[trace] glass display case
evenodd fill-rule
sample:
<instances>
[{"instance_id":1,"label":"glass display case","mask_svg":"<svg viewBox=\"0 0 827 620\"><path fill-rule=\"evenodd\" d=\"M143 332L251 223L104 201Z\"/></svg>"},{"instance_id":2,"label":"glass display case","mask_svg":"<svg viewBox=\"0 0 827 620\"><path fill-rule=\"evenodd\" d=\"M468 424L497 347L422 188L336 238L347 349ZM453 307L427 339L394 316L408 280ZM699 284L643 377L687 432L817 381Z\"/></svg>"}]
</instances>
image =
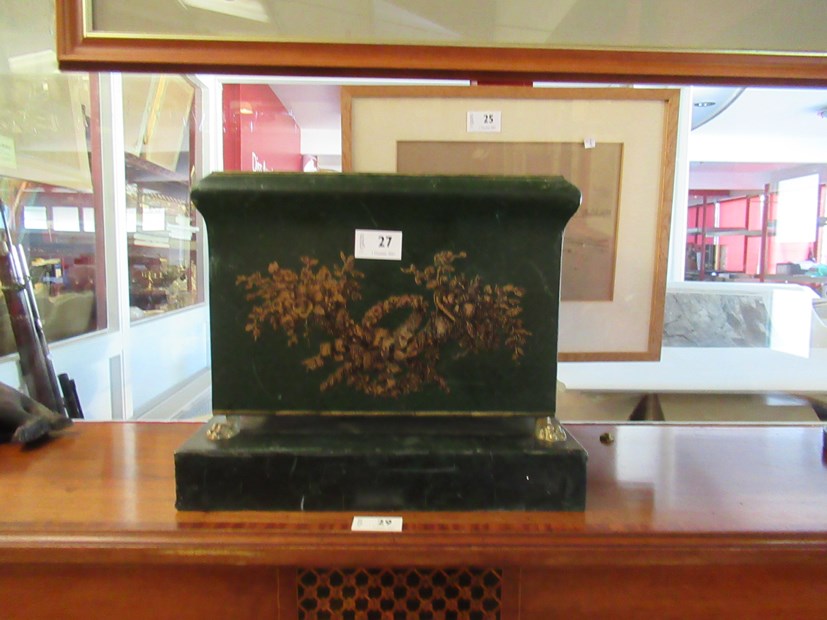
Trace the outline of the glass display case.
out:
<instances>
[{"instance_id":1,"label":"glass display case","mask_svg":"<svg viewBox=\"0 0 827 620\"><path fill-rule=\"evenodd\" d=\"M195 88L182 76L126 75L123 79L125 166L130 311L133 318L137 319L189 306L200 300L200 292L197 280L196 237L200 232L197 215L189 200L194 165L192 147L196 141L197 111L195 104Z\"/></svg>"},{"instance_id":2,"label":"glass display case","mask_svg":"<svg viewBox=\"0 0 827 620\"><path fill-rule=\"evenodd\" d=\"M102 248L100 203L92 173L93 147L90 136L92 113L89 76L85 74L38 75L24 74L0 75L3 87L0 91L0 197L8 208L7 218L15 241L21 244L28 259L37 303L46 336L49 341L60 340L106 327ZM5 304L0 304L0 355L16 351Z\"/></svg>"},{"instance_id":3,"label":"glass display case","mask_svg":"<svg viewBox=\"0 0 827 620\"><path fill-rule=\"evenodd\" d=\"M767 186L764 192L744 193L722 191L692 194L688 208L685 280L793 283L810 287L822 298L827 291L827 248L825 244L827 228L827 214L825 204L825 186L817 173L791 179ZM791 196L786 189L789 182L810 184L805 194Z\"/></svg>"}]
</instances>

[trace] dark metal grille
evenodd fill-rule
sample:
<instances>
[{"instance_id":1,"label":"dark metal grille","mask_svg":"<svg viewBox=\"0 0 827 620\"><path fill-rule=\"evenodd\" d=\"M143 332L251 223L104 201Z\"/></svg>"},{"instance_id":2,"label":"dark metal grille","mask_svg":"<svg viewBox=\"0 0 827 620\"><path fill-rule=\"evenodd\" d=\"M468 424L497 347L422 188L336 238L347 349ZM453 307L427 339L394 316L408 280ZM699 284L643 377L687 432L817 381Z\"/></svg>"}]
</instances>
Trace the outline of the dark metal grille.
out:
<instances>
[{"instance_id":1,"label":"dark metal grille","mask_svg":"<svg viewBox=\"0 0 827 620\"><path fill-rule=\"evenodd\" d=\"M300 620L495 620L500 618L502 586L502 570L489 568L403 569L347 568L343 569L299 569L297 576L298 609Z\"/></svg>"}]
</instances>

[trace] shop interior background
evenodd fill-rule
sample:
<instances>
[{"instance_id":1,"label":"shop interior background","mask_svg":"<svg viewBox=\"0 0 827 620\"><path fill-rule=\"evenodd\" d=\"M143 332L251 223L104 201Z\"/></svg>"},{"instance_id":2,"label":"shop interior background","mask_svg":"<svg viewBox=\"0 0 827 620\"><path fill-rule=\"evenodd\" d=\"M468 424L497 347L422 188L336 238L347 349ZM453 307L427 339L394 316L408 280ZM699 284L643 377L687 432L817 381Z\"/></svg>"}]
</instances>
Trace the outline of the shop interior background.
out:
<instances>
[{"instance_id":1,"label":"shop interior background","mask_svg":"<svg viewBox=\"0 0 827 620\"><path fill-rule=\"evenodd\" d=\"M288 170L322 173L342 170L340 88L347 84L425 84L434 82L238 76L60 73L56 67L52 2L4 2L0 46L0 192L28 257L55 366L75 379L87 419L178 419L209 416L209 323L204 226L188 201L189 189L203 176L215 170ZM814 88L712 87L683 87L676 187L670 245L664 341L660 362L560 363L560 419L626 420L641 402L658 403L644 414L671 422L818 422L825 396L823 381L827 367L827 216L824 187L827 182L827 90ZM0 382L22 385L4 305L0 310ZM468 82L438 82L460 88Z\"/></svg>"}]
</instances>

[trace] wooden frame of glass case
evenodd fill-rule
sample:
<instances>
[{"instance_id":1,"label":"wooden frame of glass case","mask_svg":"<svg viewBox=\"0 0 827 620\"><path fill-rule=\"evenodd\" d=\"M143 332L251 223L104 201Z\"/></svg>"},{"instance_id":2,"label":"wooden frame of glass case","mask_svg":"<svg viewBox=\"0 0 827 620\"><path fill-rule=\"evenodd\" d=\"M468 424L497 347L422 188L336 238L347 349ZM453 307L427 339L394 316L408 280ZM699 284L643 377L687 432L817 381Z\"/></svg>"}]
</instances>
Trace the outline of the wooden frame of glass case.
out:
<instances>
[{"instance_id":1,"label":"wooden frame of glass case","mask_svg":"<svg viewBox=\"0 0 827 620\"><path fill-rule=\"evenodd\" d=\"M58 56L61 68L71 70L206 71L216 73L263 72L284 74L419 77L449 77L477 80L534 80L654 83L820 85L827 84L827 55L824 51L766 48L757 39L753 49L716 49L700 44L697 48L645 47L633 37L629 46L608 48L599 43L575 47L547 43L481 46L472 38L461 38L444 45L425 40L422 45L398 44L369 37L359 42L324 41L313 35L312 40L285 39L277 41L260 37L219 35L212 37L106 31L93 29L90 18L93 0L62 0L56 3ZM725 24L720 36L725 36L729 25ZM637 30L646 30L642 21Z\"/></svg>"}]
</instances>

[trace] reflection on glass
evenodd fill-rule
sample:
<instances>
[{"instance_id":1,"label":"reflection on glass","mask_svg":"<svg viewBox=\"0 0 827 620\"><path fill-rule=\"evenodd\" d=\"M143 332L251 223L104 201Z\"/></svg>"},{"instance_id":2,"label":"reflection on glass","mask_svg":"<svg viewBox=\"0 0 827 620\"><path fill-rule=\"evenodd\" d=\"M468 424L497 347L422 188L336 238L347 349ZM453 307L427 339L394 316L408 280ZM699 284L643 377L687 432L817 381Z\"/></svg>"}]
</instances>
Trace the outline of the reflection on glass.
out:
<instances>
[{"instance_id":1,"label":"reflection on glass","mask_svg":"<svg viewBox=\"0 0 827 620\"><path fill-rule=\"evenodd\" d=\"M191 146L194 142L194 87L181 76L124 75L123 80L124 102L124 131L126 178L126 204L131 317L141 318L192 305L199 300L196 264L196 234L199 230L194 209L189 201L193 163Z\"/></svg>"},{"instance_id":2,"label":"reflection on glass","mask_svg":"<svg viewBox=\"0 0 827 620\"><path fill-rule=\"evenodd\" d=\"M780 181L778 185L778 213L776 231L776 243L798 242L811 243L816 241L819 195L819 174L812 174ZM807 258L812 259L812 248L808 248L811 255Z\"/></svg>"},{"instance_id":3,"label":"reflection on glass","mask_svg":"<svg viewBox=\"0 0 827 620\"><path fill-rule=\"evenodd\" d=\"M827 228L827 208L824 176L811 174L767 184L765 191L743 192L736 190L690 191L688 212L685 275L687 280L739 282L776 282L801 284L810 287L821 297L827 296L827 250L823 241ZM827 166L816 166L827 172Z\"/></svg>"},{"instance_id":4,"label":"reflection on glass","mask_svg":"<svg viewBox=\"0 0 827 620\"><path fill-rule=\"evenodd\" d=\"M698 0L691 3L680 0L520 0L497 0L454 2L398 0L183 0L145 0L139 4L114 0L90 0L89 16L93 33L129 33L141 36L173 35L177 37L262 39L266 40L385 44L389 43L446 45L647 49L798 51L807 53L823 49L823 0L776 0L769 2Z\"/></svg>"},{"instance_id":5,"label":"reflection on glass","mask_svg":"<svg viewBox=\"0 0 827 620\"><path fill-rule=\"evenodd\" d=\"M78 207L66 206L56 206L52 208L53 224L54 231L73 232L80 232L80 227L79 212Z\"/></svg>"},{"instance_id":6,"label":"reflection on glass","mask_svg":"<svg viewBox=\"0 0 827 620\"><path fill-rule=\"evenodd\" d=\"M13 237L22 245L28 260L38 308L47 339L52 342L105 327L103 287L103 266L98 260L98 244L94 224L96 205L90 163L89 125L91 112L88 75L28 74L0 74L0 197L7 206ZM5 303L0 305L0 356L16 351Z\"/></svg>"}]
</instances>

